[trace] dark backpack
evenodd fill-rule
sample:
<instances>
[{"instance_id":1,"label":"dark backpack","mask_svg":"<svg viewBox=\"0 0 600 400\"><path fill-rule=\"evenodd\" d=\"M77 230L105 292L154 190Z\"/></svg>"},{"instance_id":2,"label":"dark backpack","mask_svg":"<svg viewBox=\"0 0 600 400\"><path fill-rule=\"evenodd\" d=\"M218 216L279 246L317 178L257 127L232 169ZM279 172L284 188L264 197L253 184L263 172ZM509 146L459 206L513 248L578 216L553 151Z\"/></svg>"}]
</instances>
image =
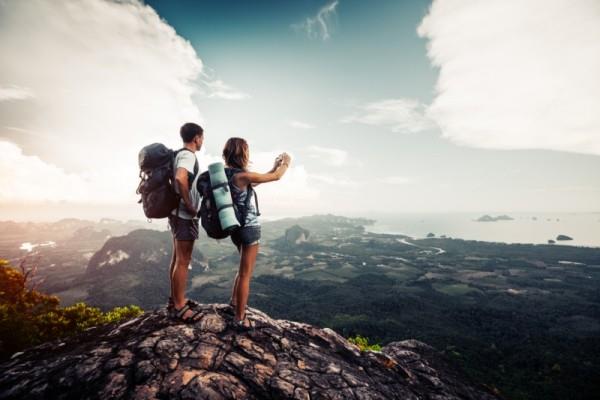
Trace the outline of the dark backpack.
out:
<instances>
[{"instance_id":1,"label":"dark backpack","mask_svg":"<svg viewBox=\"0 0 600 400\"><path fill-rule=\"evenodd\" d=\"M209 172L205 171L198 177L197 186L198 190L202 197L201 204L199 212L202 226L209 237L216 239L222 239L228 237L232 232L223 230L221 226L218 214L218 210L216 206L211 186ZM242 169L225 167L225 171L232 196L233 206L236 217L241 227L244 225L249 208L252 192L254 196L257 214L260 215L256 193L249 183L245 202L243 206L236 204L239 193L231 190L233 176L243 170Z\"/></svg>"},{"instance_id":2,"label":"dark backpack","mask_svg":"<svg viewBox=\"0 0 600 400\"><path fill-rule=\"evenodd\" d=\"M142 198L137 202L142 204L144 212L147 218L164 218L169 216L174 209L178 207L179 203L181 197L176 193L174 188L175 180L174 161L176 154L180 151L192 151L185 148L174 151L159 143L154 143L142 148L139 154L138 159L140 170L139 176L141 180L136 191ZM199 170L198 161L196 160L193 174L188 172L190 186Z\"/></svg>"}]
</instances>

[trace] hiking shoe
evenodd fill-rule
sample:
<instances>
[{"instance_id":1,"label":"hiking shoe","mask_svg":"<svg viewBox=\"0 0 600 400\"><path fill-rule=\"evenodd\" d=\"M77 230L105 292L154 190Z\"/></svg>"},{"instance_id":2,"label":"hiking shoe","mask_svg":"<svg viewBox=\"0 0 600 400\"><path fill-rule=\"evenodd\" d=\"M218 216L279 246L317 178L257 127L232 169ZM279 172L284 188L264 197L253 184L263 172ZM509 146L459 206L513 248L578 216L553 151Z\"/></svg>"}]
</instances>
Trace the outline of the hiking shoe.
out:
<instances>
[{"instance_id":1,"label":"hiking shoe","mask_svg":"<svg viewBox=\"0 0 600 400\"><path fill-rule=\"evenodd\" d=\"M194 307L190 306L187 302L182 308L178 309L173 305L171 313L169 314L169 318L176 321L180 322L189 323L194 323L200 320L203 312ZM192 310L192 314L187 317L183 317L188 310Z\"/></svg>"},{"instance_id":2,"label":"hiking shoe","mask_svg":"<svg viewBox=\"0 0 600 400\"><path fill-rule=\"evenodd\" d=\"M233 329L238 332L244 332L253 331L255 327L255 324L245 316L241 320L237 320L236 321L235 316L231 319L230 324ZM245 321L247 321L248 325L248 326L245 325Z\"/></svg>"},{"instance_id":3,"label":"hiking shoe","mask_svg":"<svg viewBox=\"0 0 600 400\"><path fill-rule=\"evenodd\" d=\"M167 311L168 316L174 316L176 313L174 303L172 297L169 297L168 302L166 307ZM188 304L190 308L198 308L201 304L191 299L188 299L186 303L187 306Z\"/></svg>"},{"instance_id":4,"label":"hiking shoe","mask_svg":"<svg viewBox=\"0 0 600 400\"><path fill-rule=\"evenodd\" d=\"M236 304L235 304L231 302L228 303L231 308L225 309L224 311L225 313L235 315L235 312ZM250 310L249 309L248 303L247 305L246 303L245 310L246 311Z\"/></svg>"}]
</instances>

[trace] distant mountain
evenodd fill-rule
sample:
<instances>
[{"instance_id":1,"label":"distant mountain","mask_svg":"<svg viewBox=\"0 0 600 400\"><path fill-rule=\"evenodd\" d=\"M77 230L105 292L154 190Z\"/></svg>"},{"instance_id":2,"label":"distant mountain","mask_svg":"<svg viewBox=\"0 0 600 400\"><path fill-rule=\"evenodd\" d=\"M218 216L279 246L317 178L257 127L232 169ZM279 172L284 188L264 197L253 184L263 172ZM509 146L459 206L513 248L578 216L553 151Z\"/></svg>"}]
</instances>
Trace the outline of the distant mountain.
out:
<instances>
[{"instance_id":1,"label":"distant mountain","mask_svg":"<svg viewBox=\"0 0 600 400\"><path fill-rule=\"evenodd\" d=\"M286 242L296 244L308 241L307 240L310 235L310 231L301 227L300 225L295 225L285 230L285 238Z\"/></svg>"},{"instance_id":2,"label":"distant mountain","mask_svg":"<svg viewBox=\"0 0 600 400\"><path fill-rule=\"evenodd\" d=\"M28 231L28 226L25 224L12 221L0 221L0 235L17 235L26 234Z\"/></svg>"},{"instance_id":3,"label":"distant mountain","mask_svg":"<svg viewBox=\"0 0 600 400\"><path fill-rule=\"evenodd\" d=\"M58 241L71 236L77 230L83 227L95 225L93 221L74 219L64 219L54 222L26 222L0 221L0 235L27 235L29 241L46 240L51 240Z\"/></svg>"},{"instance_id":4,"label":"distant mountain","mask_svg":"<svg viewBox=\"0 0 600 400\"><path fill-rule=\"evenodd\" d=\"M166 261L170 258L171 245L171 235L167 232L161 232L144 229L135 230L123 236L112 237L107 240L100 250L95 253L91 258L86 269L86 275L95 277L99 274L111 274L125 270L134 270L139 268L148 262L155 263Z\"/></svg>"},{"instance_id":5,"label":"distant mountain","mask_svg":"<svg viewBox=\"0 0 600 400\"><path fill-rule=\"evenodd\" d=\"M43 290L48 293L56 294L68 305L86 297L86 286L77 286L78 280L83 276L90 257L103 246L109 236L115 236L124 235L140 227L160 228L165 232L165 226L161 224L150 224L144 221L133 221L123 222L110 219L103 219L98 222L71 218L51 222L26 222L0 221L0 257L8 260L14 265L18 265L26 258L30 266L36 265L37 269L33 280Z\"/></svg>"},{"instance_id":6,"label":"distant mountain","mask_svg":"<svg viewBox=\"0 0 600 400\"><path fill-rule=\"evenodd\" d=\"M301 226L296 224L289 228L285 232L284 239L287 244L298 244L307 241L311 233L306 229L302 228Z\"/></svg>"},{"instance_id":7,"label":"distant mountain","mask_svg":"<svg viewBox=\"0 0 600 400\"><path fill-rule=\"evenodd\" d=\"M131 232L124 236L111 237L90 259L84 275L77 284L89 284L88 295L86 301L93 305L98 305L105 309L128 304L136 304L145 309L157 306L166 302L169 292L169 269L172 253L172 237L169 231L163 232L145 229L139 229ZM205 257L196 247L192 255L192 263L206 263Z\"/></svg>"},{"instance_id":8,"label":"distant mountain","mask_svg":"<svg viewBox=\"0 0 600 400\"><path fill-rule=\"evenodd\" d=\"M267 239L273 239L281 237L287 229L296 224L309 231L315 240L333 235L346 236L365 232L365 226L374 224L375 220L364 218L351 218L329 214L315 215L296 218L286 218L264 223L265 231Z\"/></svg>"},{"instance_id":9,"label":"distant mountain","mask_svg":"<svg viewBox=\"0 0 600 400\"><path fill-rule=\"evenodd\" d=\"M101 229L99 230L94 227L96 226L85 226L76 230L71 237L70 240L75 241L82 241L80 240L89 241L98 241L107 240L111 235L111 231L107 229Z\"/></svg>"},{"instance_id":10,"label":"distant mountain","mask_svg":"<svg viewBox=\"0 0 600 400\"><path fill-rule=\"evenodd\" d=\"M98 222L90 220L85 220L73 218L67 218L52 222L26 222L0 221L0 234L3 240L10 238L22 237L23 240L31 242L51 240L57 242L65 240L82 240L87 236L86 232L99 231L109 231L111 235L123 235L135 229L145 228L149 229L151 228L165 230L162 225L152 225L144 221L136 221L132 220L124 222L112 219L104 218ZM85 236L82 238L75 234L84 232Z\"/></svg>"}]
</instances>

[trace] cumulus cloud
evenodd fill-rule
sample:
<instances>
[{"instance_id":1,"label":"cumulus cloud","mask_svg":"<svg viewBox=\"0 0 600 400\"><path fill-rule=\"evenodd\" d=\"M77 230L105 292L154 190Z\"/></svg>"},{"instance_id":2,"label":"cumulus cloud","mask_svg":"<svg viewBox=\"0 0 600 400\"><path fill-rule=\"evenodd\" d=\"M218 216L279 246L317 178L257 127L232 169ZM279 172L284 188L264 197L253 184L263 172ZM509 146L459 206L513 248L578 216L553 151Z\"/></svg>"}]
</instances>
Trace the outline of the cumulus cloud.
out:
<instances>
[{"instance_id":1,"label":"cumulus cloud","mask_svg":"<svg viewBox=\"0 0 600 400\"><path fill-rule=\"evenodd\" d=\"M288 152L292 158L292 161L284 176L278 181L261 184L255 188L258 194L260 211L267 215L277 214L282 215L290 212L290 204L293 204L293 212L298 213L307 212L314 207L315 202L320 198L320 192L311 184L309 174L306 169L305 165L300 163L293 154ZM283 151L265 151L254 153L251 150L250 159L251 161L250 170L260 172L268 172L273 166L275 158ZM251 149L253 144L249 144Z\"/></svg>"},{"instance_id":2,"label":"cumulus cloud","mask_svg":"<svg viewBox=\"0 0 600 400\"><path fill-rule=\"evenodd\" d=\"M17 100L22 100L34 97L34 95L31 90L13 85L11 86L5 86L7 87L0 86L0 101Z\"/></svg>"},{"instance_id":3,"label":"cumulus cloud","mask_svg":"<svg viewBox=\"0 0 600 400\"><path fill-rule=\"evenodd\" d=\"M206 96L210 98L218 98L228 100L241 100L246 99L250 97L250 95L246 93L236 89L219 79L214 80L207 80L202 82L202 86L206 89L205 92Z\"/></svg>"},{"instance_id":4,"label":"cumulus cloud","mask_svg":"<svg viewBox=\"0 0 600 400\"><path fill-rule=\"evenodd\" d=\"M329 185L338 186L360 186L362 182L353 181L346 177L336 177L328 175L320 174L309 174L309 178L312 180Z\"/></svg>"},{"instance_id":5,"label":"cumulus cloud","mask_svg":"<svg viewBox=\"0 0 600 400\"><path fill-rule=\"evenodd\" d=\"M294 120L292 120L288 122L288 126L289 126L295 129L304 129L304 130L308 129L312 129L315 127L314 126L308 123L300 121Z\"/></svg>"},{"instance_id":6,"label":"cumulus cloud","mask_svg":"<svg viewBox=\"0 0 600 400\"><path fill-rule=\"evenodd\" d=\"M356 187L362 187L366 185L370 185L372 181L361 179L352 179L342 176L342 177L323 174L319 174L309 173L309 179L329 185L336 186L349 187L353 186ZM414 178L402 176L387 176L378 178L375 180L378 182L390 185L402 185L411 184L415 182Z\"/></svg>"},{"instance_id":7,"label":"cumulus cloud","mask_svg":"<svg viewBox=\"0 0 600 400\"><path fill-rule=\"evenodd\" d=\"M327 40L331 37L331 34L335 26L336 18L336 9L340 1L336 0L320 8L315 16L306 18L303 22L296 24L292 24L291 27L294 31L306 34L309 38Z\"/></svg>"},{"instance_id":8,"label":"cumulus cloud","mask_svg":"<svg viewBox=\"0 0 600 400\"><path fill-rule=\"evenodd\" d=\"M426 130L434 126L429 118L425 117L425 105L414 99L401 98L397 99L387 99L374 102L359 106L356 113L342 118L341 122L346 123L360 123L369 125L386 127L394 132L410 133L414 133Z\"/></svg>"},{"instance_id":9,"label":"cumulus cloud","mask_svg":"<svg viewBox=\"0 0 600 400\"><path fill-rule=\"evenodd\" d=\"M84 201L90 199L86 196L89 192L89 182L79 174L69 173L54 165L46 163L37 156L25 156L19 147L10 142L0 141L0 185L0 203L5 202L33 203L47 201ZM63 192L65 188L71 189Z\"/></svg>"},{"instance_id":10,"label":"cumulus cloud","mask_svg":"<svg viewBox=\"0 0 600 400\"><path fill-rule=\"evenodd\" d=\"M55 2L53 1L0 1L0 50L3 60L0 64L0 97L21 100L0 102L0 139L4 139L3 149L11 155L12 163L2 165L1 178L13 197L34 198L29 193L30 186L56 200L129 201L136 198L137 176L137 153L144 145L158 141L173 147L180 146L178 128L185 121L203 121L192 99L203 64L190 44L182 38L148 6L136 0L113 1L95 0ZM42 178L26 179L27 185L19 185L16 170Z\"/></svg>"},{"instance_id":11,"label":"cumulus cloud","mask_svg":"<svg viewBox=\"0 0 600 400\"><path fill-rule=\"evenodd\" d=\"M532 148L600 154L600 44L600 3L595 0L570 1L566 0L539 0L517 1L493 0L478 2L455 0L434 0L428 13L418 28L418 34L428 40L428 55L432 63L439 68L439 76L436 86L436 96L427 113L440 127L444 136L459 144L484 148L513 149L525 149Z\"/></svg>"},{"instance_id":12,"label":"cumulus cloud","mask_svg":"<svg viewBox=\"0 0 600 400\"><path fill-rule=\"evenodd\" d=\"M312 146L308 147L309 157L316 158L321 160L327 164L334 166L342 166L347 162L348 158L348 153L344 150L340 149L317 146Z\"/></svg>"},{"instance_id":13,"label":"cumulus cloud","mask_svg":"<svg viewBox=\"0 0 600 400\"><path fill-rule=\"evenodd\" d=\"M377 179L382 183L393 185L402 185L407 184L414 183L414 178L402 176L386 176L388 177L384 177Z\"/></svg>"}]
</instances>

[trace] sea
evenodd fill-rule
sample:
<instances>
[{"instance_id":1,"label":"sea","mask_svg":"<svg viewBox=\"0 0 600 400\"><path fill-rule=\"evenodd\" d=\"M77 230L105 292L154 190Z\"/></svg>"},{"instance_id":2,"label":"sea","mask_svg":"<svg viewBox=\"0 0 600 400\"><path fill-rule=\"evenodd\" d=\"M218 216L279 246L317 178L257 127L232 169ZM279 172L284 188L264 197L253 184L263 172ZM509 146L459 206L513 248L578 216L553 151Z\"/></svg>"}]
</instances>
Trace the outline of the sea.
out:
<instances>
[{"instance_id":1,"label":"sea","mask_svg":"<svg viewBox=\"0 0 600 400\"><path fill-rule=\"evenodd\" d=\"M447 237L494 242L513 243L547 244L549 240L555 240L556 245L564 245L594 247L600 248L600 212L588 213L553 213L516 212L512 213L488 213L492 218L501 215L508 215L513 220L500 220L492 222L480 222L476 220L486 213L430 213L424 214L413 213L386 215L387 214L362 216L377 221L372 225L366 226L366 230L375 233L383 233L402 234L416 238L424 238L431 232L437 237L445 234ZM556 241L558 235L570 236L574 240L562 241Z\"/></svg>"}]
</instances>

